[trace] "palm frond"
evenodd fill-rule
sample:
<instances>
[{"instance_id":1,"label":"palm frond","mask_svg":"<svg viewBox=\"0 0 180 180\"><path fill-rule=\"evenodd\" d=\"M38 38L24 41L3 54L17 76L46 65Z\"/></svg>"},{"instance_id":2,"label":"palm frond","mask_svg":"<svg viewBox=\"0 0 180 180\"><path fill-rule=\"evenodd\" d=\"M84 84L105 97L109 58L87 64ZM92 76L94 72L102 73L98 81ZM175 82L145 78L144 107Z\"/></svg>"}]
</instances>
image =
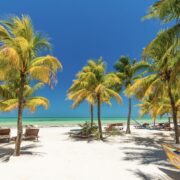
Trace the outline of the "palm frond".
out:
<instances>
[{"instance_id":1,"label":"palm frond","mask_svg":"<svg viewBox=\"0 0 180 180\"><path fill-rule=\"evenodd\" d=\"M39 66L43 65L41 66L45 66L48 67L51 71L55 72L59 69L62 69L62 65L58 59L52 56L48 55L47 56L39 57L36 58L32 60L31 65L31 67Z\"/></svg>"},{"instance_id":2,"label":"palm frond","mask_svg":"<svg viewBox=\"0 0 180 180\"><path fill-rule=\"evenodd\" d=\"M31 112L35 112L37 108L37 107L41 106L45 108L46 109L47 109L49 104L48 99L47 99L43 97L35 97L27 99L24 106L26 107L24 108L28 108Z\"/></svg>"},{"instance_id":3,"label":"palm frond","mask_svg":"<svg viewBox=\"0 0 180 180\"><path fill-rule=\"evenodd\" d=\"M44 66L33 66L35 67L31 67L28 72L29 72L30 75L32 79L35 79L40 81L46 84L50 84L51 82L51 77L54 75L52 71L50 71L50 69L48 67Z\"/></svg>"},{"instance_id":4,"label":"palm frond","mask_svg":"<svg viewBox=\"0 0 180 180\"><path fill-rule=\"evenodd\" d=\"M149 10L148 14L143 18L145 19L149 19L156 18L162 20L164 21L162 22L168 22L174 20L174 19L178 21L180 18L180 13L179 8L180 10L180 4L179 0L159 0L153 4L149 9Z\"/></svg>"},{"instance_id":5,"label":"palm frond","mask_svg":"<svg viewBox=\"0 0 180 180\"><path fill-rule=\"evenodd\" d=\"M7 99L9 100L1 101L0 104L0 111L7 112L14 110L18 108L18 99Z\"/></svg>"}]
</instances>

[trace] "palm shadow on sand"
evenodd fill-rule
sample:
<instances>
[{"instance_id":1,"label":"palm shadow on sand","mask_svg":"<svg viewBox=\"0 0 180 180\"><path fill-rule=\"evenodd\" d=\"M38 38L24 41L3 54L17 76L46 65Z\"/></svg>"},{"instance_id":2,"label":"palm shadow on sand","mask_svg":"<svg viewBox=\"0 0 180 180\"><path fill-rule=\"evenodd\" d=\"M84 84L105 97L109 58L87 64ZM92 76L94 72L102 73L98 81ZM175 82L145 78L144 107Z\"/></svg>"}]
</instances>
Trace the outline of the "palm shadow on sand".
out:
<instances>
[{"instance_id":1,"label":"palm shadow on sand","mask_svg":"<svg viewBox=\"0 0 180 180\"><path fill-rule=\"evenodd\" d=\"M139 161L137 162L141 165L146 165L153 164L157 166L158 166L159 170L166 174L168 177L174 179L174 180L179 179L180 173L177 169L168 162L166 155L162 147L162 143L173 143L173 141L171 140L167 140L163 133L158 133L159 139L154 138L140 137L137 136L131 137L131 142L132 140L137 147L136 147L121 147L120 150L124 150L125 155L124 160L129 161ZM133 170L132 169L128 171L130 171L134 173L139 177L140 177L145 180L149 180L154 178L148 175L137 169ZM161 179L161 177L157 177L160 179ZM137 146L142 146L140 147Z\"/></svg>"},{"instance_id":2,"label":"palm shadow on sand","mask_svg":"<svg viewBox=\"0 0 180 180\"><path fill-rule=\"evenodd\" d=\"M13 157L14 152L14 148L9 147L5 147L10 144L14 144L14 142L11 143L5 144L4 145L0 145L0 162L8 162L10 159L12 155ZM22 146L21 151L21 155L34 155L43 156L44 153L40 152L33 152L32 149L39 147L41 146L35 144L31 144L29 145Z\"/></svg>"}]
</instances>

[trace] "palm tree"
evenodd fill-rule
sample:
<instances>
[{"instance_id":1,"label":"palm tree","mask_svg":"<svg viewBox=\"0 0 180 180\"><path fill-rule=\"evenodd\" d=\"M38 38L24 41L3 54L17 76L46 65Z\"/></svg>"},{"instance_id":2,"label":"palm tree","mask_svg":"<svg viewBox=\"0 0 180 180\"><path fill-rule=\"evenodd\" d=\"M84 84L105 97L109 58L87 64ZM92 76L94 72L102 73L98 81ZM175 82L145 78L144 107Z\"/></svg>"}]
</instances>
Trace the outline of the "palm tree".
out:
<instances>
[{"instance_id":1,"label":"palm tree","mask_svg":"<svg viewBox=\"0 0 180 180\"><path fill-rule=\"evenodd\" d=\"M121 104L122 100L120 96L116 91L117 84L118 85L122 84L121 83L120 79L114 73L110 73L106 74L105 69L105 65L102 59L103 58L99 58L97 62L92 60L88 61L88 66L90 71L89 71L81 76L87 80L85 81L92 82L93 82L93 86L95 97L96 97L97 105L98 111L97 109L98 125L99 129L100 139L103 139L102 131L101 118L101 104L104 102L110 104L110 99L114 96L119 104L120 102Z\"/></svg>"},{"instance_id":2,"label":"palm tree","mask_svg":"<svg viewBox=\"0 0 180 180\"><path fill-rule=\"evenodd\" d=\"M176 0L158 0L149 10L149 14L145 17L146 19L157 18L161 20L165 23L175 20L177 24L163 32L159 33L157 37L152 41L144 51L145 58L146 57L151 58L155 60L158 67L159 67L158 71L159 75L166 85L169 98L170 99L173 119L175 130L175 135L176 143L179 143L179 133L177 123L177 116L175 104L175 98L173 94L172 95L173 90L179 87L180 81L179 83L180 61L179 62L180 54L179 48L180 44L180 37L179 39L180 26L179 22L180 18L180 2Z\"/></svg>"},{"instance_id":3,"label":"palm tree","mask_svg":"<svg viewBox=\"0 0 180 180\"><path fill-rule=\"evenodd\" d=\"M22 16L21 18L17 17L10 17L8 20L2 21L2 25L0 27L0 45L1 43L0 52L0 73L3 75L1 79L5 81L6 80L14 79L16 73L20 80L18 99L18 113L17 132L17 136L15 150L15 155L18 156L20 155L20 149L22 133L22 116L23 112L24 98L25 84L27 79L32 80L34 79L49 85L53 85L52 83L56 81L55 76L56 71L62 68L61 63L54 57L50 55L38 57L41 52L50 48L50 44L47 39L40 34L34 31L30 18L27 16Z\"/></svg>"},{"instance_id":4,"label":"palm tree","mask_svg":"<svg viewBox=\"0 0 180 180\"><path fill-rule=\"evenodd\" d=\"M158 115L159 116L163 116L165 114L171 114L171 105L170 100L168 96L167 91L163 91L164 94L161 94L158 98L157 96L153 97L154 95L154 94L146 98L142 98L144 99L140 102L142 103L137 105L141 108L140 111L140 116L142 116L146 114L150 114L153 120L154 120L154 124L155 126L155 121ZM175 103L176 113L178 114L180 111L180 97L178 91L178 89L177 89L173 91L173 92L175 99Z\"/></svg>"},{"instance_id":5,"label":"palm tree","mask_svg":"<svg viewBox=\"0 0 180 180\"><path fill-rule=\"evenodd\" d=\"M132 60L132 62L129 57L125 56L121 56L119 60L115 63L114 67L117 73L116 73L120 79L123 83L125 87L125 89L132 84L134 80L140 77L140 75L136 73L140 70L148 66L149 66L146 62L140 61L141 62L136 62L136 60ZM128 111L127 126L126 133L129 134L131 133L130 128L131 110L131 97L128 97Z\"/></svg>"},{"instance_id":6,"label":"palm tree","mask_svg":"<svg viewBox=\"0 0 180 180\"><path fill-rule=\"evenodd\" d=\"M137 105L141 108L140 111L140 117L144 116L146 114L150 114L152 119L153 119L154 125L155 126L157 116L158 116L157 112L158 108L158 104L149 98L146 98L144 99L140 102L142 103Z\"/></svg>"},{"instance_id":7,"label":"palm tree","mask_svg":"<svg viewBox=\"0 0 180 180\"><path fill-rule=\"evenodd\" d=\"M73 100L72 108L74 109L75 108L85 100L89 103L90 108L91 126L92 127L94 119L94 106L96 103L96 96L95 96L93 87L94 82L92 81L87 81L85 77L87 77L84 75L89 75L87 76L92 77L92 73L90 68L87 64L87 66L84 66L81 71L77 73L76 78L73 82L72 86L69 88L68 93L67 95L69 100Z\"/></svg>"},{"instance_id":8,"label":"palm tree","mask_svg":"<svg viewBox=\"0 0 180 180\"><path fill-rule=\"evenodd\" d=\"M148 98L144 98L141 102L141 103L136 106L139 106L140 108L140 117L144 116L146 114L150 114L151 118L153 119L154 125L155 127L156 120L158 116L162 116L164 113L163 114L159 112L159 109L162 107L164 107L164 104L162 104L161 99L162 98L152 98L150 95Z\"/></svg>"},{"instance_id":9,"label":"palm tree","mask_svg":"<svg viewBox=\"0 0 180 180\"><path fill-rule=\"evenodd\" d=\"M91 124L91 128L93 126L94 116L94 109L95 99L94 94L91 87L93 86L89 84L83 80L79 77L80 73L78 73L77 78L78 79L74 80L72 86L69 88L68 93L67 95L69 100L73 100L72 108L74 109L75 108L85 100L89 103L90 109Z\"/></svg>"},{"instance_id":10,"label":"palm tree","mask_svg":"<svg viewBox=\"0 0 180 180\"><path fill-rule=\"evenodd\" d=\"M101 104L104 103L111 104L109 100L113 97L115 97L118 102L121 103L122 101L121 97L119 95L115 90L116 86L121 84L121 82L117 76L118 75L116 75L112 73L106 74L105 71L105 65L102 59L100 58L97 62L93 60L89 60L87 66L85 66L81 72L77 74L78 80L75 80L69 91L70 93L68 98L74 100L74 102L73 106L75 106L81 102L85 99L90 103L93 104L97 104L98 110L98 125L99 129L100 139L103 139L101 121Z\"/></svg>"},{"instance_id":11,"label":"palm tree","mask_svg":"<svg viewBox=\"0 0 180 180\"><path fill-rule=\"evenodd\" d=\"M176 32L180 31L180 25L177 25L165 31L160 32L156 38L144 49L143 53L143 57L146 59L151 61L151 69L150 67L151 73L149 75L140 79L136 80L135 84L131 86L128 90L130 94L135 94L142 99L142 95L147 97L153 94L154 97L159 97L167 93L171 104L171 113L173 117L175 132L176 143L179 143L179 133L177 123L177 114L175 104L175 95L172 93L177 89L179 89L180 85L180 63L179 59L180 55L180 51L178 50L180 42L178 37L177 36ZM164 91L165 93L162 92Z\"/></svg>"}]
</instances>

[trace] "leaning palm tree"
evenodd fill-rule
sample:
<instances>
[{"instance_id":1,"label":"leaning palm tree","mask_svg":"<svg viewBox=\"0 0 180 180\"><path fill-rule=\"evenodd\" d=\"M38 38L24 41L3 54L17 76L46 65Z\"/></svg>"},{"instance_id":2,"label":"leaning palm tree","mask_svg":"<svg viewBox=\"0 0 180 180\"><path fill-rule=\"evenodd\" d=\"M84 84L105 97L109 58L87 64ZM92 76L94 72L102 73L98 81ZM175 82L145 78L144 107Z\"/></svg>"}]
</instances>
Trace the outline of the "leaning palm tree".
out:
<instances>
[{"instance_id":1,"label":"leaning palm tree","mask_svg":"<svg viewBox=\"0 0 180 180\"><path fill-rule=\"evenodd\" d=\"M119 60L115 63L114 67L116 71L116 73L120 79L121 81L122 79L123 84L125 88L125 89L132 84L134 80L140 77L140 74L138 74L138 71L143 69L149 66L149 64L143 61L137 62L134 60L131 61L129 57L125 56L121 56ZM131 97L128 97L128 111L127 126L126 133L129 134L131 133L130 128L131 110Z\"/></svg>"},{"instance_id":2,"label":"leaning palm tree","mask_svg":"<svg viewBox=\"0 0 180 180\"><path fill-rule=\"evenodd\" d=\"M171 103L171 106L173 119L175 130L175 135L176 143L179 143L179 133L177 123L177 115L175 105L175 98L173 94L172 95L173 89L179 88L179 84L180 60L179 62L180 54L179 48L180 46L180 26L179 22L180 18L180 1L174 0L159 0L151 6L149 10L149 14L145 17L147 19L156 18L161 20L165 23L172 21L176 21L176 24L172 27L163 32L160 33L148 46L144 51L145 56L155 60L157 64L157 59L160 62L156 65L158 65L159 69L158 74L159 72L162 81L163 79L165 84L166 83L168 95Z\"/></svg>"},{"instance_id":3,"label":"leaning palm tree","mask_svg":"<svg viewBox=\"0 0 180 180\"><path fill-rule=\"evenodd\" d=\"M39 56L41 52L50 48L50 42L40 34L34 31L30 18L27 16L22 16L21 18L17 17L11 17L8 19L1 22L0 29L0 68L1 80L5 81L8 80L12 80L17 77L15 75L19 77L20 81L18 99L18 111L17 132L17 136L15 150L15 155L18 156L20 155L20 149L22 133L22 119L24 99L25 84L27 79L32 80L34 79L46 84L51 85L56 81L55 75L57 70L62 68L61 63L54 57L50 55L44 56Z\"/></svg>"},{"instance_id":4,"label":"leaning palm tree","mask_svg":"<svg viewBox=\"0 0 180 180\"><path fill-rule=\"evenodd\" d=\"M176 32L180 30L180 25L176 25L176 26L165 31L159 33L157 37L144 49L143 54L144 58L151 61L151 74L147 75L147 76L140 79L136 80L135 84L130 87L128 91L130 94L134 94L140 98L144 96L148 97L153 94L155 98L158 97L162 94L168 94L171 106L171 113L173 117L174 126L175 130L175 135L176 143L179 143L179 133L177 123L177 114L175 104L175 96L172 92L180 88L180 60L179 62L180 54L179 47L180 43L179 38L176 33Z\"/></svg>"}]
</instances>

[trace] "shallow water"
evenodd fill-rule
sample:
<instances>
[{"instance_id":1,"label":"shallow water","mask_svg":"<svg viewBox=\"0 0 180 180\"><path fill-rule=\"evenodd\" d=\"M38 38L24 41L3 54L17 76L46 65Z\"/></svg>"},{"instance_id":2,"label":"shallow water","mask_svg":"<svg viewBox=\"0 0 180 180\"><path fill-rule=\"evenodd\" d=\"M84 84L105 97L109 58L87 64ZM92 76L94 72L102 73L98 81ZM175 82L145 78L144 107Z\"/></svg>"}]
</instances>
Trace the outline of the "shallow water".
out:
<instances>
[{"instance_id":1,"label":"shallow water","mask_svg":"<svg viewBox=\"0 0 180 180\"><path fill-rule=\"evenodd\" d=\"M71 118L63 117L33 117L35 118L30 117L27 117L23 118L23 125L27 125L30 124L44 126L58 126L74 124L78 124L82 123L86 121L90 121L90 118L83 118L81 117L77 118L69 117ZM16 126L17 120L18 119L14 117L14 118L7 117L5 118L0 118L0 126ZM127 120L127 118L125 117L117 118L119 117L113 118L106 118L102 117L102 122L103 124L117 122L121 122L125 123ZM136 124L135 120L136 121L138 121L140 123L148 122L149 123L153 123L153 121L149 118L141 118L135 117L137 118L132 118L131 123L132 124ZM169 120L166 118L162 118L157 120L159 122L166 122ZM96 117L94 121L97 122L97 118Z\"/></svg>"}]
</instances>

